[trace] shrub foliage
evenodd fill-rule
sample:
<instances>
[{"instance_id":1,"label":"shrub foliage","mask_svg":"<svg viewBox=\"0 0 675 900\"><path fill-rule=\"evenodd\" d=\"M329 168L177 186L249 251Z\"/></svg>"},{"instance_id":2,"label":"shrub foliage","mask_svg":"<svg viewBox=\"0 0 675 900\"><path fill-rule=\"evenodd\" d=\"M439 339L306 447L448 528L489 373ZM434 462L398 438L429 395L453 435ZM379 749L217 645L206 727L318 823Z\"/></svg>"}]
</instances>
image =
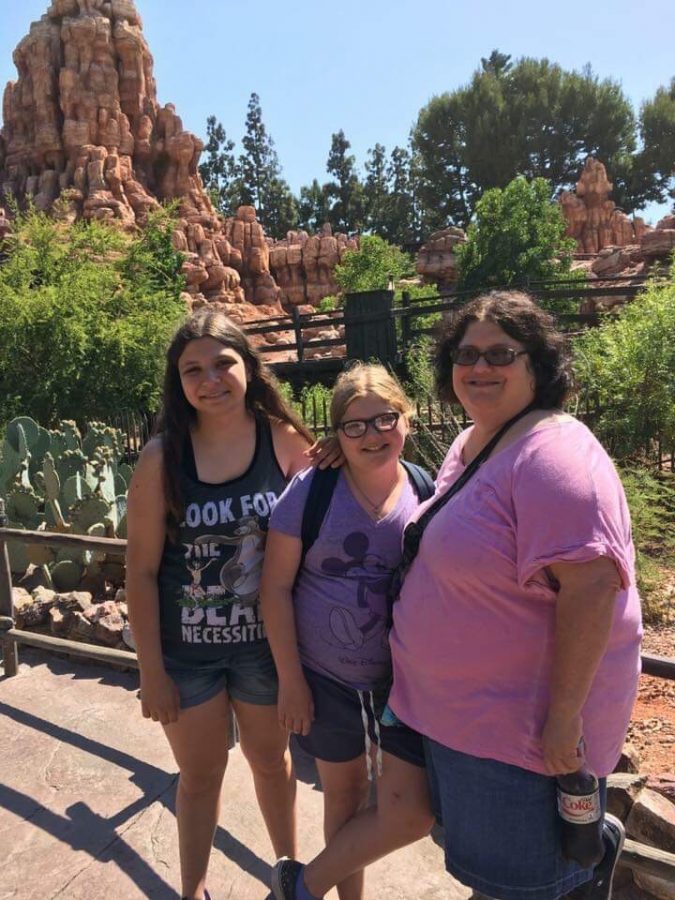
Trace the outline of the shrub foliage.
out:
<instances>
[{"instance_id":1,"label":"shrub foliage","mask_svg":"<svg viewBox=\"0 0 675 900\"><path fill-rule=\"evenodd\" d=\"M577 378L594 396L601 413L593 424L593 430L612 455L619 459L640 458L648 447L659 438L668 448L675 445L675 264L669 282L653 281L647 289L599 327L588 331L574 341L574 362Z\"/></svg>"},{"instance_id":2,"label":"shrub foliage","mask_svg":"<svg viewBox=\"0 0 675 900\"><path fill-rule=\"evenodd\" d=\"M3 246L4 261L0 268L0 422L27 412L46 426L60 419L101 420L125 408L153 410L158 405L164 351L170 334L186 311L180 296L184 283L181 272L182 258L171 246L172 212L163 209L152 215L146 228L134 237L99 222L62 224L41 213L30 210L16 216L13 232Z\"/></svg>"}]
</instances>

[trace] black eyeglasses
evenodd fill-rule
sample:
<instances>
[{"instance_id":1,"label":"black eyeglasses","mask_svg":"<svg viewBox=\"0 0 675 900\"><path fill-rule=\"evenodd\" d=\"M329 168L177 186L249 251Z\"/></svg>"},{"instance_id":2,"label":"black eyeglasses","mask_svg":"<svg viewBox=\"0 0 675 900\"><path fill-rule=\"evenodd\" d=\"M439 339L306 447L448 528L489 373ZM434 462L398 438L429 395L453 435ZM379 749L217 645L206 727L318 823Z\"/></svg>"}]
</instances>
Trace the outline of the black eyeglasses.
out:
<instances>
[{"instance_id":1,"label":"black eyeglasses","mask_svg":"<svg viewBox=\"0 0 675 900\"><path fill-rule=\"evenodd\" d=\"M528 354L527 350L518 351L512 348L499 346L491 347L483 351L478 350L475 346L468 346L457 347L452 351L451 356L453 363L460 366L471 366L476 364L482 356L490 366L501 367L507 366L513 363L517 357Z\"/></svg>"},{"instance_id":2,"label":"black eyeglasses","mask_svg":"<svg viewBox=\"0 0 675 900\"><path fill-rule=\"evenodd\" d=\"M364 436L369 426L372 426L377 433L382 433L392 431L396 426L400 417L400 412L386 412L367 419L355 419L349 420L339 423L336 427L341 430L349 438L359 438Z\"/></svg>"}]
</instances>

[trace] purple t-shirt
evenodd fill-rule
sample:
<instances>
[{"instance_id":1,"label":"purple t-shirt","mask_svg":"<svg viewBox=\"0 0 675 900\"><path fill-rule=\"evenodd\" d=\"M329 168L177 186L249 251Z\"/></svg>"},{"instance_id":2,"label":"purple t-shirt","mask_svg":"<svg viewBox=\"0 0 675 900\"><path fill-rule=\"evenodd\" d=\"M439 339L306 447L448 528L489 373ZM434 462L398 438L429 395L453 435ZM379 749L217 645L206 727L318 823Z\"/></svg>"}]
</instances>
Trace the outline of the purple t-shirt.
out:
<instances>
[{"instance_id":1,"label":"purple t-shirt","mask_svg":"<svg viewBox=\"0 0 675 900\"><path fill-rule=\"evenodd\" d=\"M555 629L556 595L542 570L555 562L585 562L604 555L614 561L621 578L607 648L594 678L582 714L587 757L591 767L601 777L611 772L620 754L635 697L640 666L640 605L636 586L629 514L620 480L604 449L584 425L570 417L561 418L525 435L486 461L475 476L430 521L395 608L391 637L394 677L390 706L409 725L454 750L544 773L541 736L548 709ZM465 470L460 457L467 431L452 444L436 482L441 493Z\"/></svg>"},{"instance_id":2,"label":"purple t-shirt","mask_svg":"<svg viewBox=\"0 0 675 900\"><path fill-rule=\"evenodd\" d=\"M401 558L402 530L419 503L415 492L407 478L394 509L383 519L374 521L353 496L348 483L341 471L319 534L306 556L295 585L293 597L299 653L302 663L316 672L358 689L370 690L390 673L390 655L387 632L388 616L388 592L393 572ZM296 475L279 499L270 518L269 528L300 539L303 513L314 470L308 469Z\"/></svg>"}]
</instances>

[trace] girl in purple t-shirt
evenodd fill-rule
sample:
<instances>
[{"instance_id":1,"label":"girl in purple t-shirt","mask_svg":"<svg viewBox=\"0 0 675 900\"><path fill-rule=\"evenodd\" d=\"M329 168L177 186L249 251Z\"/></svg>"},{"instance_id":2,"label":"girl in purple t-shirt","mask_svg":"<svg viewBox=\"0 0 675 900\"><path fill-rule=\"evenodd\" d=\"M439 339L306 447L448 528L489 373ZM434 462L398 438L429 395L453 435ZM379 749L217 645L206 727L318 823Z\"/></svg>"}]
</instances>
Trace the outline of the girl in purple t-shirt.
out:
<instances>
[{"instance_id":1,"label":"girl in purple t-shirt","mask_svg":"<svg viewBox=\"0 0 675 900\"><path fill-rule=\"evenodd\" d=\"M401 557L401 532L420 501L400 460L412 407L395 379L382 366L361 364L339 376L331 403L331 420L345 459L318 536L304 556L301 537L303 516L314 471L299 472L277 503L270 520L261 588L262 611L279 676L279 718L306 751L315 757L324 795L324 834L331 847L323 862L321 894L336 883L340 900L362 900L365 872L349 866L348 838L341 827L367 805L373 758L377 772L377 807L369 811L368 834L373 859L426 835L432 824L421 737L405 725L382 726L374 715L379 693L385 691L391 674L388 635L390 582ZM272 887L277 897L310 898L300 864L288 861L275 867ZM346 855L341 852L340 841L345 840Z\"/></svg>"}]
</instances>

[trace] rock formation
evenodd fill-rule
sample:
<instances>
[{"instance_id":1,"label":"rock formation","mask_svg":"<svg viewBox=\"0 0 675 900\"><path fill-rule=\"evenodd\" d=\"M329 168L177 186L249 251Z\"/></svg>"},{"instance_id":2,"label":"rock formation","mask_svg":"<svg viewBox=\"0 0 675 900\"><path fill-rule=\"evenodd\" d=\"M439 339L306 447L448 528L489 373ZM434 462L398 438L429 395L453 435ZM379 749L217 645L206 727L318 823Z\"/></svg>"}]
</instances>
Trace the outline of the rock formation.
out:
<instances>
[{"instance_id":1,"label":"rock formation","mask_svg":"<svg viewBox=\"0 0 675 900\"><path fill-rule=\"evenodd\" d=\"M255 315L281 313L281 304L314 303L335 290L331 271L349 242L346 237L326 234L314 238L293 232L276 253L281 290L270 271L271 240L266 237L252 207L241 207L233 218L224 220L215 212L196 169L203 143L184 128L173 105L158 105L152 57L142 31L142 23L133 0L53 0L48 10L18 45L13 57L18 73L17 81L8 83L3 102L3 128L0 134L0 197L5 190L20 201L31 196L35 207L63 217L117 221L124 227L144 226L149 212L163 201L177 200L180 220L173 244L186 255L185 271L188 291L195 305L211 302L240 305L245 301L261 307ZM6 226L0 211L0 232Z\"/></svg>"},{"instance_id":2,"label":"rock formation","mask_svg":"<svg viewBox=\"0 0 675 900\"><path fill-rule=\"evenodd\" d=\"M436 283L441 291L451 289L457 279L457 255L455 251L456 246L466 241L466 235L462 229L453 226L432 234L418 252L416 262L416 270L426 284Z\"/></svg>"},{"instance_id":3,"label":"rock formation","mask_svg":"<svg viewBox=\"0 0 675 900\"><path fill-rule=\"evenodd\" d=\"M586 159L581 175L574 191L562 191L559 201L567 223L567 235L574 238L577 242L578 251L582 253L595 254L609 246L617 247L639 244L642 237L649 228L639 216L632 220L609 199L613 186L608 179L605 166L599 161L590 156Z\"/></svg>"},{"instance_id":4,"label":"rock formation","mask_svg":"<svg viewBox=\"0 0 675 900\"><path fill-rule=\"evenodd\" d=\"M352 238L340 233L333 235L330 224L325 224L318 235L310 236L304 231L290 231L285 240L273 242L270 252L270 266L275 278L281 289L283 300L286 306L297 306L303 304L317 305L320 300L329 295L337 294L339 290L334 280L334 271L346 250L358 250L359 243L358 238Z\"/></svg>"}]
</instances>

